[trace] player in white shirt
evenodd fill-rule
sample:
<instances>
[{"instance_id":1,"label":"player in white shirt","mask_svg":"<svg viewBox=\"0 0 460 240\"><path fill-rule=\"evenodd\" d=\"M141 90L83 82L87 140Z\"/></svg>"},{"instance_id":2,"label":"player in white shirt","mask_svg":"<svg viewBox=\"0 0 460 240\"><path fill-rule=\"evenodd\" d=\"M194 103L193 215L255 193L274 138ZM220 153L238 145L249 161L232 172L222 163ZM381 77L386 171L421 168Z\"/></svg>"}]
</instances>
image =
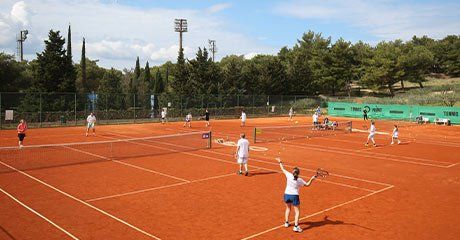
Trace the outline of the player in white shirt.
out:
<instances>
[{"instance_id":1,"label":"player in white shirt","mask_svg":"<svg viewBox=\"0 0 460 240\"><path fill-rule=\"evenodd\" d=\"M288 121L292 121L293 116L294 112L292 107L291 107L288 114L289 114L289 118Z\"/></svg>"},{"instance_id":2,"label":"player in white shirt","mask_svg":"<svg viewBox=\"0 0 460 240\"><path fill-rule=\"evenodd\" d=\"M315 112L312 117L314 129L318 128L319 124L319 122L318 117L319 117L318 113Z\"/></svg>"},{"instance_id":3,"label":"player in white shirt","mask_svg":"<svg viewBox=\"0 0 460 240\"><path fill-rule=\"evenodd\" d=\"M96 118L93 113L90 113L90 116L89 114L86 120L87 123L86 136L88 136L89 131L90 127L93 131L93 135L95 135L95 128Z\"/></svg>"},{"instance_id":4,"label":"player in white shirt","mask_svg":"<svg viewBox=\"0 0 460 240\"><path fill-rule=\"evenodd\" d=\"M161 114L161 122L163 125L166 121L166 113L165 109L162 109Z\"/></svg>"},{"instance_id":5,"label":"player in white shirt","mask_svg":"<svg viewBox=\"0 0 460 240\"><path fill-rule=\"evenodd\" d=\"M299 177L300 172L299 168L295 167L291 173L284 169L281 159L277 158L281 169L284 174L286 178L286 187L284 193L284 201L286 205L285 216L285 221L284 226L289 228L289 217L292 205L294 206L295 212L295 223L293 231L298 232L302 232L302 230L297 223L299 223L300 207L299 188L303 186L310 186L313 181L316 177L316 175L311 177L309 181L305 182L302 178Z\"/></svg>"},{"instance_id":6,"label":"player in white shirt","mask_svg":"<svg viewBox=\"0 0 460 240\"><path fill-rule=\"evenodd\" d=\"M189 128L191 128L192 114L190 113L189 112L186 116L184 125L182 126L185 127L188 123Z\"/></svg>"},{"instance_id":7,"label":"player in white shirt","mask_svg":"<svg viewBox=\"0 0 460 240\"><path fill-rule=\"evenodd\" d=\"M392 138L391 145L393 145L395 140L398 142L398 146L401 142L399 139L399 130L397 125L394 125L394 128L392 134Z\"/></svg>"},{"instance_id":8,"label":"player in white shirt","mask_svg":"<svg viewBox=\"0 0 460 240\"><path fill-rule=\"evenodd\" d=\"M371 121L371 125L369 130L369 134L365 146L368 146L369 140L371 140L373 144L374 148L375 147L377 146L374 139L375 134L376 130L376 129L375 125L373 121Z\"/></svg>"},{"instance_id":9,"label":"player in white shirt","mask_svg":"<svg viewBox=\"0 0 460 240\"><path fill-rule=\"evenodd\" d=\"M240 117L241 121L241 127L244 127L245 125L246 120L247 118L246 114L244 110L243 109Z\"/></svg>"},{"instance_id":10,"label":"player in white shirt","mask_svg":"<svg viewBox=\"0 0 460 240\"><path fill-rule=\"evenodd\" d=\"M242 168L244 164L245 170L245 176L248 176L249 173L248 169L248 165L249 149L249 141L245 138L245 134L243 132L240 136L240 138L237 143L236 154L235 154L237 161L239 165L239 171L236 173L241 176L242 172Z\"/></svg>"}]
</instances>

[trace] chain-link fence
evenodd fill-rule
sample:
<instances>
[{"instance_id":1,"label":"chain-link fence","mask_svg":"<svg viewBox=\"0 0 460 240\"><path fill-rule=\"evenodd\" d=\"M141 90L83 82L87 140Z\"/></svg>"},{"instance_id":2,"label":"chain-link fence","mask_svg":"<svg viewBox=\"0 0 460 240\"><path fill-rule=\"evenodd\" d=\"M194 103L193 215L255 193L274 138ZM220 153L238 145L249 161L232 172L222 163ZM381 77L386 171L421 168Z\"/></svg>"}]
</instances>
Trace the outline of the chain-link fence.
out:
<instances>
[{"instance_id":1,"label":"chain-link fence","mask_svg":"<svg viewBox=\"0 0 460 240\"><path fill-rule=\"evenodd\" d=\"M99 124L146 122L155 122L159 121L161 109L166 108L168 121L182 120L186 114L190 113L194 116L202 116L207 108L213 118L238 118L243 110L251 117L275 116L286 115L291 107L299 114L308 112L320 105L325 106L320 98L306 96L231 95L206 95L180 96L172 94L144 95L117 93L110 94L104 93L17 93L1 92L0 97L0 129L11 128L15 127L20 119L25 119L31 127L69 126L85 124L86 118L92 111L96 116Z\"/></svg>"}]
</instances>

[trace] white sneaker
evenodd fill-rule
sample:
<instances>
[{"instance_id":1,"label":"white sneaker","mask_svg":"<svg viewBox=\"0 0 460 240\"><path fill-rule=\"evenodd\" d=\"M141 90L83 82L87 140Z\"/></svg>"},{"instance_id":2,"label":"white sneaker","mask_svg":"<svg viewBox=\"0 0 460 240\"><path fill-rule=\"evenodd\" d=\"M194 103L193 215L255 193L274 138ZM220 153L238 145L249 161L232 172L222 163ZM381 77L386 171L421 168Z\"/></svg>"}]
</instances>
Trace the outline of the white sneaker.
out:
<instances>
[{"instance_id":1,"label":"white sneaker","mask_svg":"<svg viewBox=\"0 0 460 240\"><path fill-rule=\"evenodd\" d=\"M290 226L289 222L285 222L284 225L285 229L286 228Z\"/></svg>"},{"instance_id":2,"label":"white sneaker","mask_svg":"<svg viewBox=\"0 0 460 240\"><path fill-rule=\"evenodd\" d=\"M299 232L300 234L303 230L298 226L294 226L293 229L294 232Z\"/></svg>"}]
</instances>

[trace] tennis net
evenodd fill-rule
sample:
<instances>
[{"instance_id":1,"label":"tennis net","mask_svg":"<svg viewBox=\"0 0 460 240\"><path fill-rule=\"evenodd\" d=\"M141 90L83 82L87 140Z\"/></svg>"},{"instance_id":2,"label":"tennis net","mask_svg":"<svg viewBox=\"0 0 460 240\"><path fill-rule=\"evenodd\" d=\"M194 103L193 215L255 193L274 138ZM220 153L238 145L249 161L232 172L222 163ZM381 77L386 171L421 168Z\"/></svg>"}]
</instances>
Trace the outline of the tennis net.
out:
<instances>
[{"instance_id":1,"label":"tennis net","mask_svg":"<svg viewBox=\"0 0 460 240\"><path fill-rule=\"evenodd\" d=\"M254 128L254 143L267 142L274 142L290 140L306 138L321 137L347 133L351 133L352 129L352 121L345 121L343 122L331 122L328 124L308 125L281 126L258 127Z\"/></svg>"},{"instance_id":2,"label":"tennis net","mask_svg":"<svg viewBox=\"0 0 460 240\"><path fill-rule=\"evenodd\" d=\"M212 140L211 132L192 132L139 138L116 139L104 141L81 142L58 144L36 145L25 146L21 149L17 147L4 147L0 148L0 161L21 170L30 170L63 166L85 164L106 161L119 160L132 158L162 155L193 151L210 148ZM9 171L0 164L0 172L5 172L5 169Z\"/></svg>"}]
</instances>

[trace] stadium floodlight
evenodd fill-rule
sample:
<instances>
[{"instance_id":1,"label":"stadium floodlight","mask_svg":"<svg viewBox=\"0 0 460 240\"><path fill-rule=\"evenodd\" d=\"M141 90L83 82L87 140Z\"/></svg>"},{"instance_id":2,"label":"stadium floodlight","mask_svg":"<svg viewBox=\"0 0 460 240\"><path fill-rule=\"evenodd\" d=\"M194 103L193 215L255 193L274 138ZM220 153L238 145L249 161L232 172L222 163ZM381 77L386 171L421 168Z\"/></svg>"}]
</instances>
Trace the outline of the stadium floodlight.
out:
<instances>
[{"instance_id":1,"label":"stadium floodlight","mask_svg":"<svg viewBox=\"0 0 460 240\"><path fill-rule=\"evenodd\" d=\"M17 54L19 58L20 61L23 61L23 44L26 39L27 39L28 31L29 30L21 30L19 36L17 38Z\"/></svg>"},{"instance_id":2,"label":"stadium floodlight","mask_svg":"<svg viewBox=\"0 0 460 240\"><path fill-rule=\"evenodd\" d=\"M215 53L217 52L216 41L217 40L208 40L209 45L209 49L212 54L212 60L214 63L215 59Z\"/></svg>"},{"instance_id":3,"label":"stadium floodlight","mask_svg":"<svg viewBox=\"0 0 460 240\"><path fill-rule=\"evenodd\" d=\"M179 48L180 50L183 49L182 46L183 39L182 34L184 32L188 32L188 23L186 19L175 19L174 24L175 22L175 32L179 32Z\"/></svg>"}]
</instances>

